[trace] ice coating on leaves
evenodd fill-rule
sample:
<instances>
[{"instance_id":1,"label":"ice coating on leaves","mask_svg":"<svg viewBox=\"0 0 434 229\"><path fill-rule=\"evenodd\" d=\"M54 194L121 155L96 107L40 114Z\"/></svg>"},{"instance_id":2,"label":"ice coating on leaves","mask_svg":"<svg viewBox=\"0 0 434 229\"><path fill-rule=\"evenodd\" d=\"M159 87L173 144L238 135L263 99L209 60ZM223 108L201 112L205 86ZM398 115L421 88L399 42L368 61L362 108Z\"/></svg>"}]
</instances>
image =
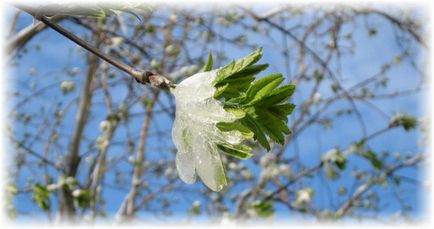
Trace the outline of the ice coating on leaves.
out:
<instances>
[{"instance_id":1,"label":"ice coating on leaves","mask_svg":"<svg viewBox=\"0 0 434 229\"><path fill-rule=\"evenodd\" d=\"M175 97L176 105L176 117L173 125L172 134L173 140L178 150L176 157L176 165L180 178L185 182L190 184L195 182L197 173L204 183L207 186L214 191L219 191L227 184L227 180L224 168L221 161L217 146L217 143L227 142L233 144L239 144L243 139L241 133L237 131L222 132L216 127L216 123L221 122L231 122L235 120L234 115L224 110L222 102L213 98L216 89L214 87L212 83L216 76L216 70L196 74L184 80L172 91Z\"/></svg>"}]
</instances>

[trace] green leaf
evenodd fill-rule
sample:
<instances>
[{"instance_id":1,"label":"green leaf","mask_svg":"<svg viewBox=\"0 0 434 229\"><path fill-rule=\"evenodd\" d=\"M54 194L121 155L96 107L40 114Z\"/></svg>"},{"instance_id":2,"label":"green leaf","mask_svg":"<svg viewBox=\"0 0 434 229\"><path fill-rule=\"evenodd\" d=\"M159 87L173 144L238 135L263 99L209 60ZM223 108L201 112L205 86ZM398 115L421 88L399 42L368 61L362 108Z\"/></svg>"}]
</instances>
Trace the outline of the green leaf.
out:
<instances>
[{"instance_id":1,"label":"green leaf","mask_svg":"<svg viewBox=\"0 0 434 229\"><path fill-rule=\"evenodd\" d=\"M272 90L274 90L284 79L281 74L274 74L279 77L278 78L272 81L265 86L257 92L254 96L254 99L247 105L252 105L259 101L260 101L265 97L271 94ZM268 101L266 102L270 103L270 101ZM273 76L272 74L271 76Z\"/></svg>"},{"instance_id":2,"label":"green leaf","mask_svg":"<svg viewBox=\"0 0 434 229\"><path fill-rule=\"evenodd\" d=\"M251 83L255 78L254 75L262 71L269 66L265 64L261 65L254 65L262 56L262 48L256 50L252 53L246 57L242 59L237 61L233 61L228 65L219 69L216 78L213 83L217 90L213 98L219 99L224 98L228 101L235 98L240 97L249 87Z\"/></svg>"},{"instance_id":3,"label":"green leaf","mask_svg":"<svg viewBox=\"0 0 434 229\"><path fill-rule=\"evenodd\" d=\"M253 155L252 152L253 151L251 147L248 146L243 144L235 145L224 143L220 144L217 144L217 147L224 153L230 156L244 160L249 158Z\"/></svg>"},{"instance_id":4,"label":"green leaf","mask_svg":"<svg viewBox=\"0 0 434 229\"><path fill-rule=\"evenodd\" d=\"M226 132L231 131L239 131L242 135L244 139L249 139L253 138L254 134L251 130L240 123L232 122L233 123L227 122L220 122L216 124L217 128L218 128L222 131Z\"/></svg>"},{"instance_id":5,"label":"green leaf","mask_svg":"<svg viewBox=\"0 0 434 229\"><path fill-rule=\"evenodd\" d=\"M390 124L392 126L402 126L404 130L408 132L409 131L417 127L417 120L415 117L405 114L401 114L399 113L392 117Z\"/></svg>"},{"instance_id":6,"label":"green leaf","mask_svg":"<svg viewBox=\"0 0 434 229\"><path fill-rule=\"evenodd\" d=\"M254 139L258 141L268 152L271 148L268 141L265 136L264 131L259 124L251 115L247 114L246 115L242 120L241 118L240 122L251 130L255 135L254 134Z\"/></svg>"},{"instance_id":7,"label":"green leaf","mask_svg":"<svg viewBox=\"0 0 434 229\"><path fill-rule=\"evenodd\" d=\"M338 171L334 168L336 167L340 170L344 170L346 166L347 159L346 158L342 153L342 151L337 148L333 148L324 155L322 159L324 163L324 169L327 175L330 179L335 179L339 177Z\"/></svg>"},{"instance_id":8,"label":"green leaf","mask_svg":"<svg viewBox=\"0 0 434 229\"><path fill-rule=\"evenodd\" d=\"M270 139L280 144L284 144L285 139L284 134L290 134L291 132L286 123L288 120L287 116L293 112L295 105L288 103L284 103L293 95L296 86L292 84L279 87L278 86L285 80L281 74L271 74L251 83L244 94L239 87L232 91L230 82L225 80L221 82L226 82L226 85L222 88L217 87L215 98L224 98L234 106L244 110L244 112L249 114L249 118L245 116L241 119L241 123L248 128L255 134L254 139L258 141L262 146L268 150L270 150L270 146L266 138L266 134Z\"/></svg>"},{"instance_id":9,"label":"green leaf","mask_svg":"<svg viewBox=\"0 0 434 229\"><path fill-rule=\"evenodd\" d=\"M246 159L250 158L253 154L252 153L252 148L248 146L243 144L235 145L227 143L221 143L217 145L218 148L225 153L230 156L242 159ZM253 138L254 134L251 130L242 124L237 122L229 123L231 122L220 122L215 125L222 131L225 132L233 131L237 131L242 134L242 135L245 140Z\"/></svg>"},{"instance_id":10,"label":"green leaf","mask_svg":"<svg viewBox=\"0 0 434 229\"><path fill-rule=\"evenodd\" d=\"M225 85L217 87L216 86L216 91L214 95L215 100L216 99L221 99L219 98L223 97L223 93L225 93L227 88L229 87L229 84L225 84Z\"/></svg>"},{"instance_id":11,"label":"green leaf","mask_svg":"<svg viewBox=\"0 0 434 229\"><path fill-rule=\"evenodd\" d=\"M369 160L373 167L379 170L382 168L383 164L377 157L377 155L372 151L368 150L368 151L363 152L360 154L364 157L368 160Z\"/></svg>"},{"instance_id":12,"label":"green leaf","mask_svg":"<svg viewBox=\"0 0 434 229\"><path fill-rule=\"evenodd\" d=\"M238 102L239 107L249 114L248 118L245 117L241 122L255 134L255 140L257 139L262 146L268 150L270 150L270 146L265 136L266 133L271 139L280 144L284 144L285 139L283 134L290 134L291 132L287 126L287 116L292 113L295 107L295 104L281 104L290 98L295 89L295 85L287 85L277 88L277 86L284 80L281 74L273 74L262 78L252 83L246 92L244 97L232 99L228 100L232 103Z\"/></svg>"},{"instance_id":13,"label":"green leaf","mask_svg":"<svg viewBox=\"0 0 434 229\"><path fill-rule=\"evenodd\" d=\"M280 144L284 144L284 137L282 133L281 132L287 133L291 133L288 127L276 117L272 115L272 114L265 110L257 110L258 117L257 118L258 123L267 134L272 139Z\"/></svg>"},{"instance_id":14,"label":"green leaf","mask_svg":"<svg viewBox=\"0 0 434 229\"><path fill-rule=\"evenodd\" d=\"M42 210L47 211L50 209L50 193L47 189L46 187L39 183L37 183L34 188L33 191L33 193L32 200L36 202L36 203Z\"/></svg>"},{"instance_id":15,"label":"green leaf","mask_svg":"<svg viewBox=\"0 0 434 229\"><path fill-rule=\"evenodd\" d=\"M220 85L224 83L235 83L235 82L239 83L243 78L247 78L247 77L252 80L249 83L253 81L255 79L255 75L264 70L268 67L268 64L262 64L258 65L252 65L231 74L227 76L222 80L218 82L215 82L214 86L216 86Z\"/></svg>"},{"instance_id":16,"label":"green leaf","mask_svg":"<svg viewBox=\"0 0 434 229\"><path fill-rule=\"evenodd\" d=\"M325 162L323 168L328 178L332 180L336 180L339 176L338 172L336 170L330 162Z\"/></svg>"},{"instance_id":17,"label":"green leaf","mask_svg":"<svg viewBox=\"0 0 434 229\"><path fill-rule=\"evenodd\" d=\"M256 105L259 106L270 106L270 104L277 104L285 101L289 99L292 95L296 88L294 84L290 84L281 87L275 90L271 93L265 97L261 100L256 102Z\"/></svg>"},{"instance_id":18,"label":"green leaf","mask_svg":"<svg viewBox=\"0 0 434 229\"><path fill-rule=\"evenodd\" d=\"M262 96L271 91L272 89L283 81L283 78L281 74L272 74L267 76L266 76L254 82L253 83L249 88L246 93L246 101L250 101L259 96L258 94L261 93ZM265 87L270 84L271 85L267 88Z\"/></svg>"},{"instance_id":19,"label":"green leaf","mask_svg":"<svg viewBox=\"0 0 434 229\"><path fill-rule=\"evenodd\" d=\"M246 112L243 109L234 107L229 107L227 106L223 108L225 109L225 110L231 113L235 116L236 119L240 119L245 117L246 116Z\"/></svg>"},{"instance_id":20,"label":"green leaf","mask_svg":"<svg viewBox=\"0 0 434 229\"><path fill-rule=\"evenodd\" d=\"M268 106L268 111L272 113L281 120L287 122L287 116L291 114L295 108L295 105L293 104L279 104L281 105L276 105L269 107Z\"/></svg>"},{"instance_id":21,"label":"green leaf","mask_svg":"<svg viewBox=\"0 0 434 229\"><path fill-rule=\"evenodd\" d=\"M247 88L249 86L250 82L254 81L255 78L254 75L245 75L237 77L232 77L227 79L216 85L217 87L221 85L230 84L234 84L231 86L241 88ZM244 91L246 89L242 90Z\"/></svg>"},{"instance_id":22,"label":"green leaf","mask_svg":"<svg viewBox=\"0 0 434 229\"><path fill-rule=\"evenodd\" d=\"M239 72L247 67L252 65L258 61L262 56L262 48L259 48L253 52L249 55L242 59L237 61L233 61L228 65L222 68L218 71L217 76L214 82L214 85L218 84L225 79L238 72Z\"/></svg>"},{"instance_id":23,"label":"green leaf","mask_svg":"<svg viewBox=\"0 0 434 229\"><path fill-rule=\"evenodd\" d=\"M274 215L275 211L273 204L267 201L255 201L252 206L255 212L259 217L268 218Z\"/></svg>"},{"instance_id":24,"label":"green leaf","mask_svg":"<svg viewBox=\"0 0 434 229\"><path fill-rule=\"evenodd\" d=\"M74 203L77 206L82 208L86 208L90 206L91 199L91 195L90 191L86 189L84 190L83 190L78 189L73 191Z\"/></svg>"},{"instance_id":25,"label":"green leaf","mask_svg":"<svg viewBox=\"0 0 434 229\"><path fill-rule=\"evenodd\" d=\"M191 208L189 210L190 214L195 215L199 215L201 212L201 206L199 201L194 201L192 204Z\"/></svg>"},{"instance_id":26,"label":"green leaf","mask_svg":"<svg viewBox=\"0 0 434 229\"><path fill-rule=\"evenodd\" d=\"M206 72L211 71L213 67L213 58L211 53L209 53L207 62L206 64L203 68L204 70L202 71Z\"/></svg>"},{"instance_id":27,"label":"green leaf","mask_svg":"<svg viewBox=\"0 0 434 229\"><path fill-rule=\"evenodd\" d=\"M346 166L346 162L347 162L346 158L345 158L341 156L337 158L334 162L337 167L341 170L344 170Z\"/></svg>"}]
</instances>

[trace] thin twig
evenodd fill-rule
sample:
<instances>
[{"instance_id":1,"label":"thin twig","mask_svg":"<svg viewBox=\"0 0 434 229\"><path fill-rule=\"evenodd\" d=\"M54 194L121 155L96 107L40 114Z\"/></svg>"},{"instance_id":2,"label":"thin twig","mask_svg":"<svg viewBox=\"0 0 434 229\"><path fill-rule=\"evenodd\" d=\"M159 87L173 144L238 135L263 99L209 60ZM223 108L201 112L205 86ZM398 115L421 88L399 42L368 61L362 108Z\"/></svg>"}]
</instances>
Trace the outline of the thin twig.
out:
<instances>
[{"instance_id":1,"label":"thin twig","mask_svg":"<svg viewBox=\"0 0 434 229\"><path fill-rule=\"evenodd\" d=\"M142 84L146 84L148 83L157 88L164 89L174 88L177 86L172 83L165 77L161 75L154 73L150 71L141 71L134 69L134 68L114 59L110 56L91 45L82 39L76 36L72 33L68 31L54 22L44 15L33 12L29 7L21 6L16 7L30 14L34 17L42 22L59 33L72 41L100 58L133 77L138 83Z\"/></svg>"},{"instance_id":2,"label":"thin twig","mask_svg":"<svg viewBox=\"0 0 434 229\"><path fill-rule=\"evenodd\" d=\"M386 11L381 11L376 9L372 9L358 10L354 9L354 12L360 14L376 14L381 16L387 19L391 22L397 26L402 30L409 32L410 35L418 42L423 46L428 49L428 46L421 36L407 23L392 15L385 12Z\"/></svg>"},{"instance_id":3,"label":"thin twig","mask_svg":"<svg viewBox=\"0 0 434 229\"><path fill-rule=\"evenodd\" d=\"M240 8L251 16L255 20L258 22L265 22L283 33L287 34L288 36L302 47L304 47L311 55L326 71L334 82L339 85L340 89L344 92L344 95L348 100L350 104L353 108L357 118L361 124L363 136L366 136L367 130L361 114L356 105L354 101L351 97L347 90L343 87L338 79L328 66L326 62L313 50L309 46L299 39L293 34L288 30L275 23L266 17L259 16L253 12L243 7Z\"/></svg>"},{"instance_id":4,"label":"thin twig","mask_svg":"<svg viewBox=\"0 0 434 229\"><path fill-rule=\"evenodd\" d=\"M141 81L143 77L144 73L133 68L112 58L106 54L102 52L75 35L56 24L49 19L45 16L41 15L35 15L35 19L36 18L44 23L48 26L82 47L109 63L128 74L135 78L136 80Z\"/></svg>"},{"instance_id":5,"label":"thin twig","mask_svg":"<svg viewBox=\"0 0 434 229\"><path fill-rule=\"evenodd\" d=\"M359 187L352 197L341 206L336 213L337 218L338 217L342 217L343 216L349 211L356 201L360 199L364 193L365 193L379 181L379 178L373 178L372 180L368 180L367 182L360 186ZM398 170L407 167L415 165L420 162L424 159L424 155L420 154L419 154L396 165L389 169L386 173L387 177L391 175Z\"/></svg>"},{"instance_id":6,"label":"thin twig","mask_svg":"<svg viewBox=\"0 0 434 229\"><path fill-rule=\"evenodd\" d=\"M317 165L308 169L304 170L301 172L295 177L290 180L284 185L279 188L265 197L263 200L264 202L267 201L271 200L274 196L285 190L292 184L298 180L320 169L325 164L322 161Z\"/></svg>"}]
</instances>

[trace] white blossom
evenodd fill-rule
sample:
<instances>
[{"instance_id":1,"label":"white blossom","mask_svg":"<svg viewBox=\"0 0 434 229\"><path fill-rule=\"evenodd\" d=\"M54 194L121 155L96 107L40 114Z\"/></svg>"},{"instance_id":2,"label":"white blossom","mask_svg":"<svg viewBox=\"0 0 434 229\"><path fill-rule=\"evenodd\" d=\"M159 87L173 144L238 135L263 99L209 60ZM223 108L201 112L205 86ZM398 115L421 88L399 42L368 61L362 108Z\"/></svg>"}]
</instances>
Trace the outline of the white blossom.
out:
<instances>
[{"instance_id":1,"label":"white blossom","mask_svg":"<svg viewBox=\"0 0 434 229\"><path fill-rule=\"evenodd\" d=\"M76 189L72 192L72 196L77 197L82 193L82 190L80 189Z\"/></svg>"},{"instance_id":2,"label":"white blossom","mask_svg":"<svg viewBox=\"0 0 434 229\"><path fill-rule=\"evenodd\" d=\"M64 80L66 81L62 81L60 87L63 93L65 94L70 92L74 90L75 90L75 83L72 81Z\"/></svg>"},{"instance_id":3,"label":"white blossom","mask_svg":"<svg viewBox=\"0 0 434 229\"><path fill-rule=\"evenodd\" d=\"M108 120L104 120L100 122L99 127L100 132L104 132L108 130L109 129L111 124L110 123Z\"/></svg>"},{"instance_id":4,"label":"white blossom","mask_svg":"<svg viewBox=\"0 0 434 229\"><path fill-rule=\"evenodd\" d=\"M318 92L317 92L313 95L312 102L315 104L319 104L319 103L321 100L321 94Z\"/></svg>"},{"instance_id":5,"label":"white blossom","mask_svg":"<svg viewBox=\"0 0 434 229\"><path fill-rule=\"evenodd\" d=\"M178 16L175 14L171 14L169 17L169 21L173 23L176 23L178 19Z\"/></svg>"},{"instance_id":6,"label":"white blossom","mask_svg":"<svg viewBox=\"0 0 434 229\"><path fill-rule=\"evenodd\" d=\"M265 167L272 163L274 163L275 159L275 158L274 154L270 153L267 153L263 155L260 159L260 165L263 167Z\"/></svg>"}]
</instances>

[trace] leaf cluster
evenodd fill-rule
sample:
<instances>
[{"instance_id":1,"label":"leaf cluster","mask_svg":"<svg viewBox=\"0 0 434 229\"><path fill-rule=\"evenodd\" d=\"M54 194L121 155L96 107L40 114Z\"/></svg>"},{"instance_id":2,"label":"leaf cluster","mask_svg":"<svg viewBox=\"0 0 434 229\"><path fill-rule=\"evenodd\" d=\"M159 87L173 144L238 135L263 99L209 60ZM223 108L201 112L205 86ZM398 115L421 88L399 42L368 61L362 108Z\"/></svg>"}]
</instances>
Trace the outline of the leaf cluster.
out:
<instances>
[{"instance_id":1,"label":"leaf cluster","mask_svg":"<svg viewBox=\"0 0 434 229\"><path fill-rule=\"evenodd\" d=\"M253 208L255 212L259 217L266 218L272 217L275 213L275 210L273 204L269 202L263 201L257 201L252 204L252 208Z\"/></svg>"},{"instance_id":2,"label":"leaf cluster","mask_svg":"<svg viewBox=\"0 0 434 229\"><path fill-rule=\"evenodd\" d=\"M39 183L37 183L34 188L33 191L33 193L32 200L36 202L36 203L42 210L47 211L50 209L50 193L46 187Z\"/></svg>"},{"instance_id":3,"label":"leaf cluster","mask_svg":"<svg viewBox=\"0 0 434 229\"><path fill-rule=\"evenodd\" d=\"M392 117L392 118L390 122L390 126L401 126L404 130L408 132L417 127L417 119L414 117L407 114L403 114L399 113Z\"/></svg>"},{"instance_id":4,"label":"leaf cluster","mask_svg":"<svg viewBox=\"0 0 434 229\"><path fill-rule=\"evenodd\" d=\"M347 161L346 157L344 156L342 151L336 148L331 150L324 156L323 161L324 165L323 168L328 178L332 179L333 180L338 178L339 176L339 171L341 171L345 170Z\"/></svg>"},{"instance_id":5,"label":"leaf cluster","mask_svg":"<svg viewBox=\"0 0 434 229\"><path fill-rule=\"evenodd\" d=\"M261 47L247 56L237 61L233 61L228 65L221 68L217 71L217 75L212 85L217 89L213 98L223 100L225 110L233 114L237 119L233 122L221 122L216 125L222 131L240 131L245 139L250 139L257 140L265 149L270 150L270 140L274 141L280 144L284 144L285 138L284 136L292 132L287 125L289 115L293 112L295 105L288 102L297 87L293 84L281 85L285 78L280 74L271 74L256 80L256 75L267 68L268 64L256 64L263 55ZM251 156L252 148L245 144L234 145L227 143L218 144L219 149L227 154L242 159L246 159ZM212 69L212 59L209 59L204 71Z\"/></svg>"},{"instance_id":6,"label":"leaf cluster","mask_svg":"<svg viewBox=\"0 0 434 229\"><path fill-rule=\"evenodd\" d=\"M366 148L366 142L364 139L359 142L355 144L355 146L358 152L358 154L370 162L373 167L378 170L382 169L383 167L383 162L378 158L376 153L375 152L371 150Z\"/></svg>"}]
</instances>

